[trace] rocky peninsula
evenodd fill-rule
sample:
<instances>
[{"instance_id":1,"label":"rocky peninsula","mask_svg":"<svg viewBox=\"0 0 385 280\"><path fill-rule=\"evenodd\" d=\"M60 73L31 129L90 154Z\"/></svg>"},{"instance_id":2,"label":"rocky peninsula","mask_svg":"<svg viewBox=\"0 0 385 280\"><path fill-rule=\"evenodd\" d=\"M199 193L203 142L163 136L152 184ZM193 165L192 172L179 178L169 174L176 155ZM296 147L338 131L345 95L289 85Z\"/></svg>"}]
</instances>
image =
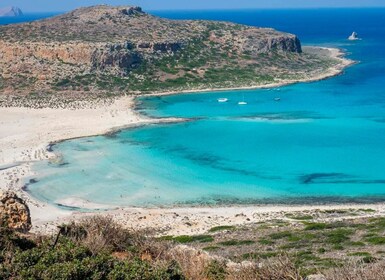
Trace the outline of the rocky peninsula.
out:
<instances>
[{"instance_id":1,"label":"rocky peninsula","mask_svg":"<svg viewBox=\"0 0 385 280\"><path fill-rule=\"evenodd\" d=\"M67 103L71 100L103 98L115 96L165 92L176 92L219 88L255 87L318 78L335 67L339 67L341 60L326 52L302 47L299 39L295 35L281 32L268 28L260 28L225 22L198 20L171 20L157 17L146 13L139 7L125 7L95 6L75 10L71 12L51 18L28 23L0 26L0 101L5 105L13 105L21 99L34 100L61 96Z\"/></svg>"}]
</instances>

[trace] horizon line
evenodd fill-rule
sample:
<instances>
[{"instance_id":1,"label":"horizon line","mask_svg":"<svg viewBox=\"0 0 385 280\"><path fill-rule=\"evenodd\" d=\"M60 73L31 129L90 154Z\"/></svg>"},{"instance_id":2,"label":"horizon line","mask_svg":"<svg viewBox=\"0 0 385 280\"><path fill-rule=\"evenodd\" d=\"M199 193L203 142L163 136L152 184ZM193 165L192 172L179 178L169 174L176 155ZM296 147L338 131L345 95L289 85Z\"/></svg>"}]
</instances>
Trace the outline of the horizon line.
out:
<instances>
[{"instance_id":1,"label":"horizon line","mask_svg":"<svg viewBox=\"0 0 385 280\"><path fill-rule=\"evenodd\" d=\"M385 9L385 5L383 6L365 6L361 7L355 6L348 7L344 6L334 7L280 7L273 8L275 7L269 7L237 8L201 8L203 9L198 8L184 9L180 8L172 9L146 9L142 7L143 11L154 12L165 12L170 11L168 12L177 11L185 12L192 11L229 11L258 10L309 10L344 9ZM59 11L31 11L25 10L25 11L21 8L24 14L33 13L64 13L72 11L81 8L97 6L104 6L102 5L93 5L89 6L83 6L72 9ZM123 6L121 7L128 6L139 6L137 5L115 5L116 7ZM108 6L115 6L113 5L105 5Z\"/></svg>"}]
</instances>

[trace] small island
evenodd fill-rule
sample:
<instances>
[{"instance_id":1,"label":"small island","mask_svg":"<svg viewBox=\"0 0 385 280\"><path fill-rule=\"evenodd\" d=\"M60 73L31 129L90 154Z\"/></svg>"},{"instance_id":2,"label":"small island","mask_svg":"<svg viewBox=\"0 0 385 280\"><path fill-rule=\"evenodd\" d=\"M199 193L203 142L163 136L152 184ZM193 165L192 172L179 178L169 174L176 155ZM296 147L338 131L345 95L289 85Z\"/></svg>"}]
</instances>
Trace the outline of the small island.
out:
<instances>
[{"instance_id":1,"label":"small island","mask_svg":"<svg viewBox=\"0 0 385 280\"><path fill-rule=\"evenodd\" d=\"M0 17L16 17L23 16L23 13L21 9L17 7L12 6L10 7L0 8Z\"/></svg>"},{"instance_id":2,"label":"small island","mask_svg":"<svg viewBox=\"0 0 385 280\"><path fill-rule=\"evenodd\" d=\"M355 32L353 32L348 38L348 40L352 41L359 40L361 39L359 38L357 33Z\"/></svg>"}]
</instances>

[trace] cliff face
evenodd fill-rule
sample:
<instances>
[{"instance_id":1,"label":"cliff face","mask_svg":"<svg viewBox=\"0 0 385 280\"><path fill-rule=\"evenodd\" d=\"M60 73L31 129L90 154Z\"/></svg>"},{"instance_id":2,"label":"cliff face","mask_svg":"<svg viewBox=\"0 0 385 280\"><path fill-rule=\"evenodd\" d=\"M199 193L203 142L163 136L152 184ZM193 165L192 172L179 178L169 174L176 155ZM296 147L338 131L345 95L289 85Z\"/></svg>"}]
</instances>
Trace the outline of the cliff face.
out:
<instances>
[{"instance_id":1,"label":"cliff face","mask_svg":"<svg viewBox=\"0 0 385 280\"><path fill-rule=\"evenodd\" d=\"M123 48L119 49L105 47L104 49L97 49L92 53L90 62L91 66L91 71L97 70L98 71L111 71L115 70L116 74L120 74L124 75L132 69L141 64L142 60L140 53L136 51L131 50L127 48Z\"/></svg>"},{"instance_id":2,"label":"cliff face","mask_svg":"<svg viewBox=\"0 0 385 280\"><path fill-rule=\"evenodd\" d=\"M83 76L88 75L128 77L132 75L137 85L138 76L150 69L158 81L181 78L182 74L199 67L205 72L214 61L222 67L238 65L242 67L249 64L251 60L257 61L260 54L286 53L301 54L301 43L295 35L279 32L272 29L257 28L225 22L205 21L177 21L159 18L145 13L138 7L122 7L96 6L76 10L66 14L36 22L4 26L0 26L0 88L5 92L24 92L38 90L58 90L57 84L62 85L61 80L81 80ZM20 86L20 80L28 81L28 84ZM88 78L87 83L93 84Z\"/></svg>"}]
</instances>

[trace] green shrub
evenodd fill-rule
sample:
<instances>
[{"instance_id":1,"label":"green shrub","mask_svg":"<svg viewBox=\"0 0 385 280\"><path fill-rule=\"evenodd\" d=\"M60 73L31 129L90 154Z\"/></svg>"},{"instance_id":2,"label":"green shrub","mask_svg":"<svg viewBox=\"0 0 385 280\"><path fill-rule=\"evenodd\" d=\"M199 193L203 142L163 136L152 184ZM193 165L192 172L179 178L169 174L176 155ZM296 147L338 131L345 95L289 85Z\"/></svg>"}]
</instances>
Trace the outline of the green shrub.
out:
<instances>
[{"instance_id":1,"label":"green shrub","mask_svg":"<svg viewBox=\"0 0 385 280\"><path fill-rule=\"evenodd\" d=\"M218 227L214 227L209 230L209 232L215 232L227 230L234 230L237 228L234 226L216 226Z\"/></svg>"},{"instance_id":2,"label":"green shrub","mask_svg":"<svg viewBox=\"0 0 385 280\"><path fill-rule=\"evenodd\" d=\"M266 239L260 239L258 242L263 245L270 245L274 244L274 242L270 240Z\"/></svg>"},{"instance_id":3,"label":"green shrub","mask_svg":"<svg viewBox=\"0 0 385 280\"><path fill-rule=\"evenodd\" d=\"M323 223L305 223L306 227L305 225L305 230L322 230L327 228L327 224Z\"/></svg>"},{"instance_id":4,"label":"green shrub","mask_svg":"<svg viewBox=\"0 0 385 280\"><path fill-rule=\"evenodd\" d=\"M136 259L129 262L121 262L116 265L111 271L108 276L108 279L115 280L164 280L171 279L173 280L184 279L177 268L172 266L168 267L162 266L156 266L147 262L142 261L138 259Z\"/></svg>"},{"instance_id":5,"label":"green shrub","mask_svg":"<svg viewBox=\"0 0 385 280\"><path fill-rule=\"evenodd\" d=\"M385 243L385 237L379 236L372 236L374 237L370 237L366 239L366 241L374 245L384 245Z\"/></svg>"},{"instance_id":6,"label":"green shrub","mask_svg":"<svg viewBox=\"0 0 385 280\"><path fill-rule=\"evenodd\" d=\"M348 229L344 229L340 228L342 229L337 229L333 231L327 233L327 242L333 244L340 244L351 240L349 236L354 232L352 230Z\"/></svg>"},{"instance_id":7,"label":"green shrub","mask_svg":"<svg viewBox=\"0 0 385 280\"><path fill-rule=\"evenodd\" d=\"M214 241L214 238L212 236L208 235L197 235L193 236L183 235L182 236L178 236L173 238L174 241L181 243L202 242L200 243L210 242Z\"/></svg>"},{"instance_id":8,"label":"green shrub","mask_svg":"<svg viewBox=\"0 0 385 280\"><path fill-rule=\"evenodd\" d=\"M219 243L220 245L227 246L237 246L246 245L250 245L255 243L255 241L249 240L227 240L229 241L224 241Z\"/></svg>"},{"instance_id":9,"label":"green shrub","mask_svg":"<svg viewBox=\"0 0 385 280\"><path fill-rule=\"evenodd\" d=\"M285 238L292 237L292 233L288 231L284 231L275 233L268 235L271 237L269 238L276 239L281 239Z\"/></svg>"}]
</instances>

